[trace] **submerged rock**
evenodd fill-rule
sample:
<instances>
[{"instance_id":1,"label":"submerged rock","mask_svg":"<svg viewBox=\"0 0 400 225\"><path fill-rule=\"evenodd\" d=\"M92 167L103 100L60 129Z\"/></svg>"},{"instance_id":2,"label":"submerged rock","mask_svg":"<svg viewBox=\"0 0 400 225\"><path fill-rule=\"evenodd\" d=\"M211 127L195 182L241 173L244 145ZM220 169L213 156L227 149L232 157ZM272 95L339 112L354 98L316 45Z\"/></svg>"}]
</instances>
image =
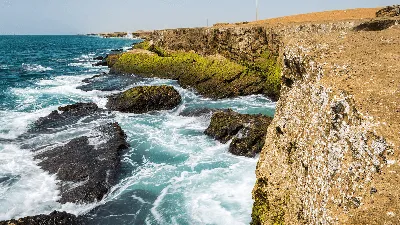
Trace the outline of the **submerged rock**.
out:
<instances>
[{"instance_id":1,"label":"submerged rock","mask_svg":"<svg viewBox=\"0 0 400 225\"><path fill-rule=\"evenodd\" d=\"M107 74L103 73L105 74L96 75L90 78L85 79L81 81L87 83L76 88L85 91L91 91L95 90L104 91L110 91L121 90L125 89L130 86L137 84L145 79L141 77L133 75L123 75L111 74Z\"/></svg>"},{"instance_id":2,"label":"submerged rock","mask_svg":"<svg viewBox=\"0 0 400 225\"><path fill-rule=\"evenodd\" d=\"M31 216L23 218L18 219L14 219L7 221L2 221L1 220L0 225L81 225L86 224L84 220L84 219L81 218L71 214L65 212L61 212L55 211L48 215L43 215Z\"/></svg>"},{"instance_id":3,"label":"submerged rock","mask_svg":"<svg viewBox=\"0 0 400 225\"><path fill-rule=\"evenodd\" d=\"M240 114L231 110L215 112L211 119L211 123L204 133L224 143L225 143L232 139L232 141L229 147L229 152L235 155L250 157L253 157L260 152L264 144L267 129L273 118L262 115L256 115Z\"/></svg>"},{"instance_id":4,"label":"submerged rock","mask_svg":"<svg viewBox=\"0 0 400 225\"><path fill-rule=\"evenodd\" d=\"M82 202L87 203L101 200L105 194L107 194L111 187L117 183L117 177L120 166L122 151L128 147L125 134L118 123L109 123L98 127L92 131L91 136L84 136L73 139L66 144L41 153L34 157L42 161L38 164L43 169L53 174L57 174L57 179L60 180L59 187L60 185L61 199L58 201L62 203L71 202L75 203Z\"/></svg>"},{"instance_id":5,"label":"submerged rock","mask_svg":"<svg viewBox=\"0 0 400 225\"><path fill-rule=\"evenodd\" d=\"M179 93L171 86L161 85L163 86L141 86L135 87L117 95L111 96L108 98L108 102L106 106L109 109L123 112L136 113L145 113L150 111L159 110L169 110L174 108L181 103L181 97Z\"/></svg>"}]
</instances>

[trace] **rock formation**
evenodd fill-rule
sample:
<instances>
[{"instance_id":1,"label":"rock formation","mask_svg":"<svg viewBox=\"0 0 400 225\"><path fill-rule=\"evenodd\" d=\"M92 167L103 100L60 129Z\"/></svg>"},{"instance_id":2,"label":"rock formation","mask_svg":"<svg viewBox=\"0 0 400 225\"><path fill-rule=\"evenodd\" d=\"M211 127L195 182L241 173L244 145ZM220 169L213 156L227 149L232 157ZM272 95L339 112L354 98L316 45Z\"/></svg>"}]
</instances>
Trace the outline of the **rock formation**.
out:
<instances>
[{"instance_id":1,"label":"rock formation","mask_svg":"<svg viewBox=\"0 0 400 225\"><path fill-rule=\"evenodd\" d=\"M391 6L388 6L384 8L383 8L376 12L376 16L379 17L391 17L400 16L400 5L395 5Z\"/></svg>"},{"instance_id":2,"label":"rock formation","mask_svg":"<svg viewBox=\"0 0 400 225\"><path fill-rule=\"evenodd\" d=\"M265 137L268 127L272 119L271 117L260 115L256 115L240 114L228 109L227 111L220 111L213 114L209 127L208 127L204 133L226 144L230 139L232 141L229 147L229 152L235 155L250 157L253 157L260 152L264 145Z\"/></svg>"},{"instance_id":3,"label":"rock formation","mask_svg":"<svg viewBox=\"0 0 400 225\"><path fill-rule=\"evenodd\" d=\"M40 215L27 217L16 220L15 219L7 221L2 221L1 220L0 225L82 225L86 224L84 220L71 214L69 214L65 212L59 212L55 211L48 215Z\"/></svg>"},{"instance_id":4,"label":"rock formation","mask_svg":"<svg viewBox=\"0 0 400 225\"><path fill-rule=\"evenodd\" d=\"M123 152L128 146L125 135L118 123L109 122L92 128L91 132L83 134L68 141L68 143L53 147L54 143L40 143L48 147L39 147L33 151L38 151L34 158L40 160L39 165L44 170L57 175L58 182L61 198L58 202L88 203L101 200L107 194L111 187L117 183L117 177L119 173L121 156ZM108 113L103 110L99 109L97 105L93 103L76 103L76 104L60 107L59 111L53 111L50 115L41 118L35 122L28 133L28 137L37 134L54 134L70 127L80 121L80 126L84 126L84 124L102 118L107 118Z\"/></svg>"},{"instance_id":5,"label":"rock formation","mask_svg":"<svg viewBox=\"0 0 400 225\"><path fill-rule=\"evenodd\" d=\"M314 28L312 32L306 29L296 29L292 26L282 29L284 48L282 52L284 57L283 85L275 116L268 129L267 136L256 171L257 181L253 193L254 203L252 224L400 224L400 192L397 185L400 181L399 147L399 115L400 95L398 86L400 66L398 62L400 41L400 30L397 24L378 31L358 31L353 28L359 25L361 21L344 23L340 22L322 25Z\"/></svg>"},{"instance_id":6,"label":"rock formation","mask_svg":"<svg viewBox=\"0 0 400 225\"><path fill-rule=\"evenodd\" d=\"M114 95L109 97L106 107L110 109L122 112L139 113L145 113L150 111L159 110L169 110L174 108L181 103L181 97L179 93L171 86L162 85L160 86L141 86L135 87L124 92L120 94Z\"/></svg>"}]
</instances>

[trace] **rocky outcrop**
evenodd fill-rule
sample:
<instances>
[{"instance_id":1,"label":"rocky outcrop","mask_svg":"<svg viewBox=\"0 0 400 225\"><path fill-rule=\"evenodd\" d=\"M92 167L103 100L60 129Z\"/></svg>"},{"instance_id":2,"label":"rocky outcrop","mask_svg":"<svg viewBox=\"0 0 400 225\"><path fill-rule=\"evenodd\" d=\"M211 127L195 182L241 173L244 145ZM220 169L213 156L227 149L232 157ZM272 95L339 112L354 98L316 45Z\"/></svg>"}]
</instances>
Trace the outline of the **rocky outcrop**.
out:
<instances>
[{"instance_id":1,"label":"rocky outcrop","mask_svg":"<svg viewBox=\"0 0 400 225\"><path fill-rule=\"evenodd\" d=\"M204 56L209 55L214 55L218 54L237 62L244 61L255 61L263 52L267 50L273 54L279 53L281 47L281 43L276 30L266 27L239 27L221 28L216 27L212 28L190 28L174 29L154 31L150 37L155 45L168 50L183 51L194 51Z\"/></svg>"},{"instance_id":2,"label":"rocky outcrop","mask_svg":"<svg viewBox=\"0 0 400 225\"><path fill-rule=\"evenodd\" d=\"M120 168L121 155L124 149L128 148L125 135L118 123L109 122L96 124L99 119L109 119L109 113L101 109L94 103L76 103L76 104L60 107L49 115L41 118L33 124L26 137L28 143L30 143L27 147L35 152L35 159L39 160L39 166L44 170L57 175L59 189L61 198L58 202L65 203L69 202L78 203L88 203L101 200L108 192L112 186L116 184ZM39 142L38 146L31 144L29 138L35 139L35 135L46 134L58 135L58 132L73 128L81 128L95 121L97 122L90 128L90 132L83 132L81 131L76 134L70 131L70 136L65 144L45 143L39 138Z\"/></svg>"},{"instance_id":3,"label":"rocky outcrop","mask_svg":"<svg viewBox=\"0 0 400 225\"><path fill-rule=\"evenodd\" d=\"M391 17L400 16L400 5L395 5L391 6L388 6L383 8L378 11L377 10L376 16L379 17Z\"/></svg>"},{"instance_id":4,"label":"rocky outcrop","mask_svg":"<svg viewBox=\"0 0 400 225\"><path fill-rule=\"evenodd\" d=\"M268 129L266 140L256 169L257 181L253 191L254 204L251 224L400 224L400 193L397 187L400 181L399 146L399 137L393 134L400 132L398 111L399 99L398 88L395 84L399 78L396 71L400 71L400 67L396 60L399 54L400 35L398 28L386 29L376 33L368 32L340 31L331 30L320 33L304 31L290 32L289 28L281 41L285 44L284 59L283 85L275 116Z\"/></svg>"},{"instance_id":5,"label":"rocky outcrop","mask_svg":"<svg viewBox=\"0 0 400 225\"><path fill-rule=\"evenodd\" d=\"M386 19L375 19L365 22L364 22L357 26L352 30L356 31L379 31L387 29L397 24L399 24L400 20L400 19L390 19L384 18Z\"/></svg>"},{"instance_id":6,"label":"rocky outcrop","mask_svg":"<svg viewBox=\"0 0 400 225\"><path fill-rule=\"evenodd\" d=\"M229 147L229 152L235 155L250 157L253 157L260 152L264 145L265 137L268 127L272 119L271 117L260 115L256 115L240 114L228 109L227 111L220 111L213 114L210 125L204 133L223 143L227 143L230 139L232 141Z\"/></svg>"},{"instance_id":7,"label":"rocky outcrop","mask_svg":"<svg viewBox=\"0 0 400 225\"><path fill-rule=\"evenodd\" d=\"M84 136L71 140L65 145L48 150L35 156L35 158L40 160L39 166L52 174L57 174L57 179L61 181L59 185L60 186L61 198L58 202L65 203L69 202L78 203L88 203L101 200L117 182L117 177L120 166L121 155L123 154L123 150L128 148L125 135L118 123L110 123L97 127L93 132L93 136Z\"/></svg>"},{"instance_id":8,"label":"rocky outcrop","mask_svg":"<svg viewBox=\"0 0 400 225\"><path fill-rule=\"evenodd\" d=\"M81 218L74 216L76 215L69 214L65 212L59 212L55 211L48 215L41 215L33 216L17 219L15 219L7 221L0 221L0 225L82 225L86 224L84 220Z\"/></svg>"},{"instance_id":9,"label":"rocky outcrop","mask_svg":"<svg viewBox=\"0 0 400 225\"><path fill-rule=\"evenodd\" d=\"M181 97L179 93L171 86L162 85L160 86L141 86L135 87L124 92L120 94L114 95L109 97L106 107L110 109L122 112L139 113L145 113L150 111L159 110L169 110L174 108L181 103Z\"/></svg>"}]
</instances>

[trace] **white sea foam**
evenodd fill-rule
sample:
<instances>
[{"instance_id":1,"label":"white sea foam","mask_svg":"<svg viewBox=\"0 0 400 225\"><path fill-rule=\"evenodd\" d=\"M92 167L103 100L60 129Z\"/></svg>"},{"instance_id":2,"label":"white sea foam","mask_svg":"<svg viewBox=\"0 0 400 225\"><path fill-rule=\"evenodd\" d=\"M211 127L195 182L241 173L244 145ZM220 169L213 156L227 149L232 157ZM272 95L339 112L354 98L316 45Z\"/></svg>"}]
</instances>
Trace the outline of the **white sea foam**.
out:
<instances>
[{"instance_id":1,"label":"white sea foam","mask_svg":"<svg viewBox=\"0 0 400 225\"><path fill-rule=\"evenodd\" d=\"M9 66L4 64L0 64L0 69L8 69L9 67Z\"/></svg>"},{"instance_id":2,"label":"white sea foam","mask_svg":"<svg viewBox=\"0 0 400 225\"><path fill-rule=\"evenodd\" d=\"M42 72L53 70L51 67L45 67L41 65L37 64L27 64L23 63L22 66L23 69L27 71Z\"/></svg>"},{"instance_id":3,"label":"white sea foam","mask_svg":"<svg viewBox=\"0 0 400 225\"><path fill-rule=\"evenodd\" d=\"M0 144L0 176L13 178L15 181L8 184L0 183L0 203L1 207L0 214L0 220L4 220L12 218L17 218L32 215L43 214L41 213L47 214L56 208L61 207L57 201L59 198L59 191L57 190L56 179L54 175L50 175L39 168L34 160L31 152L19 149L17 145L4 145Z\"/></svg>"}]
</instances>

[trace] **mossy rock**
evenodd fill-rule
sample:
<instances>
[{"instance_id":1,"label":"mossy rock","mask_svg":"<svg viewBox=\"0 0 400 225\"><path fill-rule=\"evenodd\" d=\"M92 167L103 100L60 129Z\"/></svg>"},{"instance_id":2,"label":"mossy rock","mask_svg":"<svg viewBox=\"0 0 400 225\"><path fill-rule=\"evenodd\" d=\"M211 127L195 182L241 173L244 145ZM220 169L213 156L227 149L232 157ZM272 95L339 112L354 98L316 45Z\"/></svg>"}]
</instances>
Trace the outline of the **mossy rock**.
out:
<instances>
[{"instance_id":1,"label":"mossy rock","mask_svg":"<svg viewBox=\"0 0 400 225\"><path fill-rule=\"evenodd\" d=\"M154 46L143 44L141 47L147 50L155 52L157 55L125 53L123 53L113 65L111 72L123 74L134 74L149 77L157 77L177 80L182 87L191 87L197 90L201 95L215 99L232 97L255 94L264 94L274 99L278 98L280 90L281 78L281 70L277 63L268 54L260 55L260 60L250 63L240 63L229 60L221 56L201 56L193 52L167 52Z\"/></svg>"},{"instance_id":2,"label":"mossy rock","mask_svg":"<svg viewBox=\"0 0 400 225\"><path fill-rule=\"evenodd\" d=\"M106 105L107 108L113 110L130 113L145 113L150 111L161 110L169 110L174 108L181 103L181 97L179 93L171 86L161 85L163 86L141 86L135 87L124 92L116 95L110 96Z\"/></svg>"},{"instance_id":3,"label":"mossy rock","mask_svg":"<svg viewBox=\"0 0 400 225\"><path fill-rule=\"evenodd\" d=\"M262 147L264 146L267 129L273 118L262 115L258 115L240 114L229 109L226 111L220 111L213 114L209 127L208 127L204 133L226 144L230 139L232 141L229 147L229 152L235 155L250 157L252 157L261 152Z\"/></svg>"}]
</instances>

